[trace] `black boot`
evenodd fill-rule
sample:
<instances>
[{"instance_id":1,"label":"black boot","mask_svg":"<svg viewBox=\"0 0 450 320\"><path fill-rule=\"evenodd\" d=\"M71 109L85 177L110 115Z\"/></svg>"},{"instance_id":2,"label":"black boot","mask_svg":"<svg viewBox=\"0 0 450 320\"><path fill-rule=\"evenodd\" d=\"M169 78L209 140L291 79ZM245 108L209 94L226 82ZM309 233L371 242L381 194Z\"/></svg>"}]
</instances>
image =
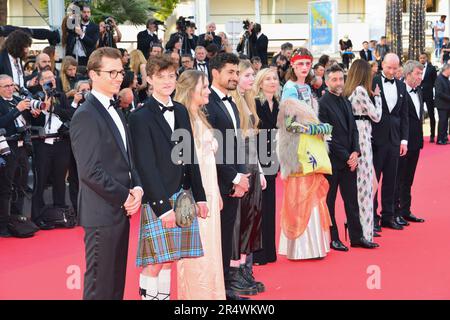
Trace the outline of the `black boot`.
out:
<instances>
[{"instance_id":1,"label":"black boot","mask_svg":"<svg viewBox=\"0 0 450 320\"><path fill-rule=\"evenodd\" d=\"M238 295L255 295L258 293L257 289L255 285L249 285L249 283L243 277L241 273L239 268L231 267L230 267L227 279L226 278L225 284L226 290L230 290L234 292Z\"/></svg>"},{"instance_id":2,"label":"black boot","mask_svg":"<svg viewBox=\"0 0 450 320\"><path fill-rule=\"evenodd\" d=\"M240 267L240 271L243 277L247 282L250 285L256 286L258 293L266 292L265 291L265 287L263 283L255 280L254 276L253 275L253 271L246 265L241 265Z\"/></svg>"}]
</instances>

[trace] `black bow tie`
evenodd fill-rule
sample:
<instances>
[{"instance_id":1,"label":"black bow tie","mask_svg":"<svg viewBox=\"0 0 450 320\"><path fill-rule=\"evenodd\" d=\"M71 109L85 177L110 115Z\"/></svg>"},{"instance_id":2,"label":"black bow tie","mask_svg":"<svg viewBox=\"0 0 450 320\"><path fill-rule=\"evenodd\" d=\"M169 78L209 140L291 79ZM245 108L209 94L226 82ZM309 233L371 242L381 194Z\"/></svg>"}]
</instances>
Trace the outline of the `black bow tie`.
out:
<instances>
[{"instance_id":1,"label":"black bow tie","mask_svg":"<svg viewBox=\"0 0 450 320\"><path fill-rule=\"evenodd\" d=\"M414 89L412 89L408 92L413 93L417 93L418 89L416 88Z\"/></svg>"},{"instance_id":2,"label":"black bow tie","mask_svg":"<svg viewBox=\"0 0 450 320\"><path fill-rule=\"evenodd\" d=\"M108 102L110 102L110 106L109 104L108 109L112 107L115 108L116 108L116 105L118 100L114 100L112 99Z\"/></svg>"},{"instance_id":3,"label":"black bow tie","mask_svg":"<svg viewBox=\"0 0 450 320\"><path fill-rule=\"evenodd\" d=\"M394 84L395 83L395 79L389 79L385 77L384 78L384 83L386 83L391 82L389 83Z\"/></svg>"},{"instance_id":4,"label":"black bow tie","mask_svg":"<svg viewBox=\"0 0 450 320\"><path fill-rule=\"evenodd\" d=\"M222 101L227 101L231 103L233 101L231 96L224 96L222 99Z\"/></svg>"},{"instance_id":5,"label":"black bow tie","mask_svg":"<svg viewBox=\"0 0 450 320\"><path fill-rule=\"evenodd\" d=\"M172 112L174 111L174 107L172 106L167 106L169 107L162 105L164 104L158 103L161 108L162 115L163 114L167 111Z\"/></svg>"}]
</instances>

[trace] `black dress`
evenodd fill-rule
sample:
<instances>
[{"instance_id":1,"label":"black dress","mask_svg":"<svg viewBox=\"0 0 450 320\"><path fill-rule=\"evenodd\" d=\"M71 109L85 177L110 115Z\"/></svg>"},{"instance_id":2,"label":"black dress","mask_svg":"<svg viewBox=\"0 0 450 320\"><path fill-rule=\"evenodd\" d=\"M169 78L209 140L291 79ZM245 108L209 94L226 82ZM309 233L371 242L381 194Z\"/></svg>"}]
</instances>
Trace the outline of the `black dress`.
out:
<instances>
[{"instance_id":1,"label":"black dress","mask_svg":"<svg viewBox=\"0 0 450 320\"><path fill-rule=\"evenodd\" d=\"M276 252L275 238L276 208L276 178L279 166L275 151L275 146L276 126L279 109L278 101L274 100L272 112L267 101L262 104L260 100L256 99L257 112L260 119L258 141L258 149L259 159L264 172L267 183L267 187L262 193L262 239L263 249L258 251L253 254L253 262L259 264L264 264L276 261L277 257ZM265 139L267 147L263 150L259 148L261 139ZM263 154L263 152L269 154L267 155L275 160L269 161Z\"/></svg>"}]
</instances>

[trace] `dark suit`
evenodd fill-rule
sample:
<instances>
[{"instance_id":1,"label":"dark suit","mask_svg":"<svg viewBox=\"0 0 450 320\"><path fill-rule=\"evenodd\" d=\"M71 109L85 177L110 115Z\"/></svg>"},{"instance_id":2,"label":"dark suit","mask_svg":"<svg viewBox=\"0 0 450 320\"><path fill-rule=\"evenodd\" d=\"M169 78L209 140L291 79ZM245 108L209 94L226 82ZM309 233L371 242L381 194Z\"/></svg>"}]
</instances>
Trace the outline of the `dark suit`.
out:
<instances>
[{"instance_id":1,"label":"dark suit","mask_svg":"<svg viewBox=\"0 0 450 320\"><path fill-rule=\"evenodd\" d=\"M9 57L7 49L3 49L0 53L0 74L5 74L10 76L13 78L12 66ZM24 72L23 68L22 61L23 60L19 59L19 67L21 70L21 77L25 87L25 85L26 85L24 81ZM19 85L19 83L16 84Z\"/></svg>"},{"instance_id":2,"label":"dark suit","mask_svg":"<svg viewBox=\"0 0 450 320\"><path fill-rule=\"evenodd\" d=\"M267 55L268 45L268 38L265 34L261 34L259 38L258 39L257 35L253 32L250 38L250 57L248 58L252 58L256 56L260 57L262 63L262 67L264 68L268 66L268 59Z\"/></svg>"},{"instance_id":3,"label":"dark suit","mask_svg":"<svg viewBox=\"0 0 450 320\"><path fill-rule=\"evenodd\" d=\"M430 118L430 125L431 133L430 137L435 137L436 125L435 114L434 116L435 109L435 105L433 89L434 89L437 76L436 68L428 61L426 69L424 69L424 77L420 86L422 91L423 97L423 101L426 103L427 107L428 114Z\"/></svg>"},{"instance_id":4,"label":"dark suit","mask_svg":"<svg viewBox=\"0 0 450 320\"><path fill-rule=\"evenodd\" d=\"M147 60L148 60L150 52L149 51L153 44L160 43L160 42L156 33L152 35L149 34L147 29L142 31L137 34L137 49L141 51L144 55L146 59Z\"/></svg>"},{"instance_id":5,"label":"dark suit","mask_svg":"<svg viewBox=\"0 0 450 320\"><path fill-rule=\"evenodd\" d=\"M259 119L258 150L259 160L263 169L267 183L267 187L263 191L262 202L262 233L263 249L253 253L253 262L263 264L276 261L275 233L276 193L276 178L279 166L278 159L276 156L276 140L277 120L279 109L279 103L274 98L272 112L267 101L263 103L258 99L256 99L256 108Z\"/></svg>"},{"instance_id":6,"label":"dark suit","mask_svg":"<svg viewBox=\"0 0 450 320\"><path fill-rule=\"evenodd\" d=\"M204 39L206 34L202 34L198 36L198 42L197 44L206 48L209 44L213 43L217 45L220 50L222 43L222 39L214 33L212 33L213 37L213 39L212 41Z\"/></svg>"},{"instance_id":7,"label":"dark suit","mask_svg":"<svg viewBox=\"0 0 450 320\"><path fill-rule=\"evenodd\" d=\"M223 208L221 212L221 227L222 249L223 265L225 280L227 280L230 266L230 262L232 251L232 236L239 202L239 198L230 197L233 187L233 181L238 173L246 173L245 164L239 164L237 160L238 138L240 141L240 135L234 135L234 128L232 119L225 105L216 92L212 89L209 98L209 102L206 106L208 121L215 130L217 135L220 131L221 137L217 137L219 144L219 150L216 156L219 188L223 199ZM234 102L231 103L236 121L237 130L240 128L239 112ZM228 155L233 151L233 156Z\"/></svg>"},{"instance_id":8,"label":"dark suit","mask_svg":"<svg viewBox=\"0 0 450 320\"><path fill-rule=\"evenodd\" d=\"M213 82L212 81L212 73L209 67L209 61L205 60L205 64L204 67L205 67L207 71L207 75L209 83ZM200 67L196 59L194 61L194 69L204 72Z\"/></svg>"},{"instance_id":9,"label":"dark suit","mask_svg":"<svg viewBox=\"0 0 450 320\"><path fill-rule=\"evenodd\" d=\"M376 123L372 123L372 137L373 159L374 166L377 178L379 182L383 173L383 180L381 189L382 195L382 218L389 221L394 215L394 197L398 164L400 153L400 148L401 140L407 140L409 135L407 95L405 84L399 80L395 80L395 84L397 89L397 101L395 106L390 113L387 103L382 81L384 80L381 75L374 77L373 86L373 90L377 85L380 87L382 100L382 116L380 122ZM376 214L378 206L377 196L375 196L374 203L374 220L376 225L379 221L379 216Z\"/></svg>"},{"instance_id":10,"label":"dark suit","mask_svg":"<svg viewBox=\"0 0 450 320\"><path fill-rule=\"evenodd\" d=\"M435 91L436 95L435 102L439 117L438 132L438 141L445 142L448 138L448 120L450 113L450 83L449 79L441 74L440 73L436 80L435 85Z\"/></svg>"},{"instance_id":11,"label":"dark suit","mask_svg":"<svg viewBox=\"0 0 450 320\"><path fill-rule=\"evenodd\" d=\"M407 154L399 159L398 174L397 172L396 204L395 208L397 216L406 216L411 214L411 189L414 179L416 169L420 154L420 151L423 147L423 117L424 113L422 93L420 87L418 87L417 95L419 99L419 115L417 114L416 107L409 93L407 98L409 122L408 149Z\"/></svg>"},{"instance_id":12,"label":"dark suit","mask_svg":"<svg viewBox=\"0 0 450 320\"><path fill-rule=\"evenodd\" d=\"M83 50L86 56L84 57L78 57L78 65L87 65L89 57L96 48L99 37L99 29L98 25L90 21L86 28L81 25L84 30L85 34L81 42ZM67 38L66 51L66 55L70 55L76 58L76 56L73 51L75 47L76 41L79 36L73 31L69 31Z\"/></svg>"},{"instance_id":13,"label":"dark suit","mask_svg":"<svg viewBox=\"0 0 450 320\"><path fill-rule=\"evenodd\" d=\"M181 34L177 32L170 35L169 41L166 44L165 49L168 50L173 50L175 43L177 43L181 37L182 41L182 46L180 54L188 54L192 55L192 53L195 49L197 45L198 40L198 36L194 35L193 34L192 40L188 38L186 33L182 34Z\"/></svg>"},{"instance_id":14,"label":"dark suit","mask_svg":"<svg viewBox=\"0 0 450 320\"><path fill-rule=\"evenodd\" d=\"M364 60L369 62L373 60L372 53L372 51L368 49L366 52L364 49L359 52L360 56L360 58Z\"/></svg>"},{"instance_id":15,"label":"dark suit","mask_svg":"<svg viewBox=\"0 0 450 320\"><path fill-rule=\"evenodd\" d=\"M362 229L359 219L359 209L357 197L357 179L356 170L352 172L347 164L351 154L356 151L360 155L359 136L355 120L353 116L351 105L347 98L337 96L327 91L319 101L319 118L321 122L328 123L333 126L332 139L329 145L329 152L333 174L326 176L330 186L327 198L327 204L332 222L331 233L332 241L339 240L339 236L335 216L335 205L338 187L339 187L344 202L350 238L351 242L357 242L363 236Z\"/></svg>"},{"instance_id":16,"label":"dark suit","mask_svg":"<svg viewBox=\"0 0 450 320\"><path fill-rule=\"evenodd\" d=\"M150 96L143 106L130 114L129 119L129 125L135 153L136 167L141 177L145 193L143 203L148 203L157 217L173 209L169 202L169 198L182 189L191 189L196 202L207 201L201 180L200 170L197 164L193 138L185 141L177 137L172 138L172 130L162 113L158 104L154 97ZM175 129L184 129L193 137L188 113L185 107L174 101ZM189 163L185 164L183 160L178 160L174 164L172 157L172 151L179 143L183 143L183 150L193 150L191 154L187 155ZM184 160L184 154L179 156Z\"/></svg>"},{"instance_id":17,"label":"dark suit","mask_svg":"<svg viewBox=\"0 0 450 320\"><path fill-rule=\"evenodd\" d=\"M140 186L140 180L132 160L130 136L123 115L118 111L126 133L127 146L125 147L118 128L107 110L95 96L91 94L86 97L86 102L79 107L72 120L70 133L73 151L77 164L80 185L78 210L81 224L85 228L86 268L84 287L84 299L111 299L118 300L123 299L128 251L129 221L123 206L129 195L129 190L136 186Z\"/></svg>"}]
</instances>

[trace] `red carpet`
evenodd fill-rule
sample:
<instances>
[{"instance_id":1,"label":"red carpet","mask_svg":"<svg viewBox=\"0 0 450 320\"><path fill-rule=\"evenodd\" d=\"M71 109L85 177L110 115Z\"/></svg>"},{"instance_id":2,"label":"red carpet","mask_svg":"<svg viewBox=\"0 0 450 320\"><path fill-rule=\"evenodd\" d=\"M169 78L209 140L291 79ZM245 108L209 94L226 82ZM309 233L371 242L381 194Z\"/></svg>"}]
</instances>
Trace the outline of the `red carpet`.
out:
<instances>
[{"instance_id":1,"label":"red carpet","mask_svg":"<svg viewBox=\"0 0 450 320\"><path fill-rule=\"evenodd\" d=\"M448 237L450 222L450 171L448 164L450 157L450 146L438 146L426 143L420 159L413 189L413 211L416 215L427 219L425 224L414 224L402 231L383 230L381 238L376 238L381 247L375 250L351 248L349 252L344 253L333 251L323 260L292 262L281 256L276 263L254 268L257 279L265 283L267 291L254 299L450 299L450 254ZM82 295L82 283L84 267L83 229L39 231L34 238L26 239L0 238L0 299L80 299ZM134 265L136 249L138 216L132 219L127 282L125 295L125 299L138 299L138 281L139 271ZM367 283L373 272L374 265L380 273L380 289L369 289ZM337 209L337 218L341 233L341 239L344 240L342 227L344 220L344 214L340 200ZM77 288L77 268L79 272L81 288ZM279 183L277 199L281 200L281 183Z\"/></svg>"}]
</instances>

